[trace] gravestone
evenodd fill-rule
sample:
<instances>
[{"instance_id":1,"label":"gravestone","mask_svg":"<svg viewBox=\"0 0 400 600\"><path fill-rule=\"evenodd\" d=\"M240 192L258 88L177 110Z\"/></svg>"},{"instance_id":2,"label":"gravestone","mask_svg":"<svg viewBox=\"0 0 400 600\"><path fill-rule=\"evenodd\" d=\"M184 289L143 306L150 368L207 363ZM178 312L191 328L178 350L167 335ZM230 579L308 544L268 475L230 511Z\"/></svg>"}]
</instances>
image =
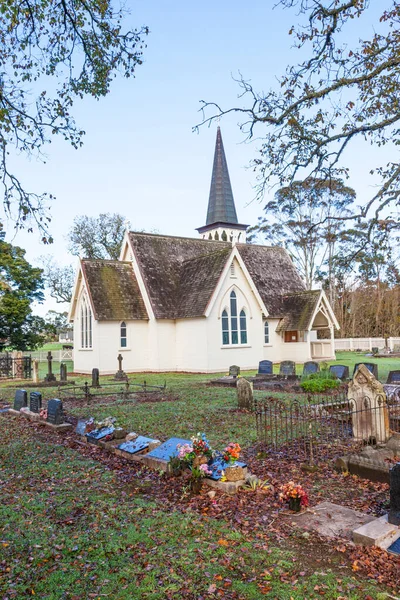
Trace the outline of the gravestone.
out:
<instances>
[{"instance_id":1,"label":"gravestone","mask_svg":"<svg viewBox=\"0 0 400 600\"><path fill-rule=\"evenodd\" d=\"M47 422L55 425L59 425L63 423L63 405L61 399L52 399L48 401L47 410Z\"/></svg>"},{"instance_id":2,"label":"gravestone","mask_svg":"<svg viewBox=\"0 0 400 600\"><path fill-rule=\"evenodd\" d=\"M388 517L388 523L399 526L400 524L400 462L399 462L390 469L390 507Z\"/></svg>"},{"instance_id":3,"label":"gravestone","mask_svg":"<svg viewBox=\"0 0 400 600\"><path fill-rule=\"evenodd\" d=\"M67 382L67 366L65 363L61 363L60 366L60 381L63 382Z\"/></svg>"},{"instance_id":4,"label":"gravestone","mask_svg":"<svg viewBox=\"0 0 400 600\"><path fill-rule=\"evenodd\" d=\"M253 408L253 384L244 378L239 378L237 381L237 392L238 408L251 411Z\"/></svg>"},{"instance_id":5,"label":"gravestone","mask_svg":"<svg viewBox=\"0 0 400 600\"><path fill-rule=\"evenodd\" d=\"M295 368L295 362L291 361L282 361L280 364L280 369L279 374L282 376L286 377L291 376L295 376L296 373Z\"/></svg>"},{"instance_id":6,"label":"gravestone","mask_svg":"<svg viewBox=\"0 0 400 600\"><path fill-rule=\"evenodd\" d=\"M193 443L189 440L180 438L171 438L153 450L146 456L150 458L154 458L163 460L169 462L170 458L177 455L179 450L177 447L178 445L182 446L187 444L190 445Z\"/></svg>"},{"instance_id":7,"label":"gravestone","mask_svg":"<svg viewBox=\"0 0 400 600\"><path fill-rule=\"evenodd\" d=\"M313 361L309 361L304 363L303 368L303 376L305 376L319 372L320 368L318 363Z\"/></svg>"},{"instance_id":8,"label":"gravestone","mask_svg":"<svg viewBox=\"0 0 400 600\"><path fill-rule=\"evenodd\" d=\"M14 400L14 410L18 411L22 408L27 406L27 392L24 390L16 390Z\"/></svg>"},{"instance_id":9,"label":"gravestone","mask_svg":"<svg viewBox=\"0 0 400 600\"><path fill-rule=\"evenodd\" d=\"M352 422L353 436L355 440L368 442L373 441L377 443L386 443L390 436L389 419L386 395L383 386L368 369L365 364L360 364L348 387L348 399L352 412Z\"/></svg>"},{"instance_id":10,"label":"gravestone","mask_svg":"<svg viewBox=\"0 0 400 600\"><path fill-rule=\"evenodd\" d=\"M240 367L236 365L231 365L229 368L229 376L236 378L240 373Z\"/></svg>"},{"instance_id":11,"label":"gravestone","mask_svg":"<svg viewBox=\"0 0 400 600\"><path fill-rule=\"evenodd\" d=\"M48 372L44 379L44 381L49 382L55 382L56 380L56 378L52 371L52 362L53 358L50 350L47 355L48 368Z\"/></svg>"},{"instance_id":12,"label":"gravestone","mask_svg":"<svg viewBox=\"0 0 400 600\"><path fill-rule=\"evenodd\" d=\"M349 367L345 365L331 365L329 368L330 373L331 373L337 377L338 379L345 380L349 378Z\"/></svg>"},{"instance_id":13,"label":"gravestone","mask_svg":"<svg viewBox=\"0 0 400 600\"><path fill-rule=\"evenodd\" d=\"M263 375L272 375L273 373L273 365L272 361L266 360L264 360L259 362L258 374Z\"/></svg>"},{"instance_id":14,"label":"gravestone","mask_svg":"<svg viewBox=\"0 0 400 600\"><path fill-rule=\"evenodd\" d=\"M76 426L75 432L76 434L81 436L85 435L86 431L87 420L85 419L79 419Z\"/></svg>"},{"instance_id":15,"label":"gravestone","mask_svg":"<svg viewBox=\"0 0 400 600\"><path fill-rule=\"evenodd\" d=\"M97 368L93 368L92 371L92 387L99 387L99 369Z\"/></svg>"},{"instance_id":16,"label":"gravestone","mask_svg":"<svg viewBox=\"0 0 400 600\"><path fill-rule=\"evenodd\" d=\"M360 365L364 365L374 376L377 380L378 378L378 365L374 363L358 363L354 365L353 373L353 377Z\"/></svg>"},{"instance_id":17,"label":"gravestone","mask_svg":"<svg viewBox=\"0 0 400 600\"><path fill-rule=\"evenodd\" d=\"M112 436L115 428L112 426L108 427L103 427L100 429L95 429L92 431L86 434L86 437L89 442L95 442L99 440L101 440L108 436Z\"/></svg>"},{"instance_id":18,"label":"gravestone","mask_svg":"<svg viewBox=\"0 0 400 600\"><path fill-rule=\"evenodd\" d=\"M154 439L143 436L137 436L136 440L126 441L117 446L117 449L132 455L142 452L150 447L154 447L154 445L159 445L160 443L159 441Z\"/></svg>"},{"instance_id":19,"label":"gravestone","mask_svg":"<svg viewBox=\"0 0 400 600\"><path fill-rule=\"evenodd\" d=\"M123 358L121 354L119 354L117 358L119 367L117 372L115 375L114 379L120 381L125 381L127 380L127 376L125 372L122 369L122 364Z\"/></svg>"},{"instance_id":20,"label":"gravestone","mask_svg":"<svg viewBox=\"0 0 400 600\"><path fill-rule=\"evenodd\" d=\"M395 370L389 372L386 384L399 384L400 386L400 370Z\"/></svg>"},{"instance_id":21,"label":"gravestone","mask_svg":"<svg viewBox=\"0 0 400 600\"><path fill-rule=\"evenodd\" d=\"M23 355L22 351L15 351L14 353L13 351L14 365L14 377L18 379L23 378L24 372L24 366Z\"/></svg>"},{"instance_id":22,"label":"gravestone","mask_svg":"<svg viewBox=\"0 0 400 600\"><path fill-rule=\"evenodd\" d=\"M30 395L30 411L35 413L39 413L42 407L42 394L39 392L31 392Z\"/></svg>"},{"instance_id":23,"label":"gravestone","mask_svg":"<svg viewBox=\"0 0 400 600\"><path fill-rule=\"evenodd\" d=\"M38 359L34 359L32 362L33 370L33 383L39 383L39 361Z\"/></svg>"}]
</instances>

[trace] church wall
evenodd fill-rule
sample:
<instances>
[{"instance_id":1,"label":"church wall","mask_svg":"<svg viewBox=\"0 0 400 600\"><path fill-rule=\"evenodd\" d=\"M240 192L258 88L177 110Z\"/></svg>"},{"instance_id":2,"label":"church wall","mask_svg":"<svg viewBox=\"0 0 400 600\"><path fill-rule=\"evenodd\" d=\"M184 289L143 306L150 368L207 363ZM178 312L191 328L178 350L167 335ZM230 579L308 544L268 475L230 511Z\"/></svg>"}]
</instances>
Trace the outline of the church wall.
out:
<instances>
[{"instance_id":1,"label":"church wall","mask_svg":"<svg viewBox=\"0 0 400 600\"><path fill-rule=\"evenodd\" d=\"M176 371L207 372L207 336L206 317L192 319L182 319L176 321Z\"/></svg>"}]
</instances>

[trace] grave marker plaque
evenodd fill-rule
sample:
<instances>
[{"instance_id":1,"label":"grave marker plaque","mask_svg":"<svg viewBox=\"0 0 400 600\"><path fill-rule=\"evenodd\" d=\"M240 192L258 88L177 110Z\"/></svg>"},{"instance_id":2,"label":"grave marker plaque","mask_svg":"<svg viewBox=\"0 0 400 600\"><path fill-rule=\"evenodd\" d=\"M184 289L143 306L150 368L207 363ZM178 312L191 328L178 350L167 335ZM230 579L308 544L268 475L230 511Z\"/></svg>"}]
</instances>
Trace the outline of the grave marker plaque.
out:
<instances>
[{"instance_id":1,"label":"grave marker plaque","mask_svg":"<svg viewBox=\"0 0 400 600\"><path fill-rule=\"evenodd\" d=\"M79 419L76 427L75 432L77 435L81 435L81 436L85 435L86 431L86 427L87 421L84 419Z\"/></svg>"},{"instance_id":2,"label":"grave marker plaque","mask_svg":"<svg viewBox=\"0 0 400 600\"><path fill-rule=\"evenodd\" d=\"M391 468L389 473L390 479L390 507L388 517L388 523L395 525L400 525L400 462Z\"/></svg>"},{"instance_id":3,"label":"grave marker plaque","mask_svg":"<svg viewBox=\"0 0 400 600\"><path fill-rule=\"evenodd\" d=\"M319 364L313 361L309 361L304 363L303 370L303 376L305 376L319 372Z\"/></svg>"},{"instance_id":4,"label":"grave marker plaque","mask_svg":"<svg viewBox=\"0 0 400 600\"><path fill-rule=\"evenodd\" d=\"M292 361L282 361L280 364L280 369L279 374L286 377L289 376L295 376L296 373L295 368L295 363Z\"/></svg>"},{"instance_id":5,"label":"grave marker plaque","mask_svg":"<svg viewBox=\"0 0 400 600\"><path fill-rule=\"evenodd\" d=\"M339 379L344 380L349 378L349 367L345 365L332 365L329 367L329 371Z\"/></svg>"},{"instance_id":6,"label":"grave marker plaque","mask_svg":"<svg viewBox=\"0 0 400 600\"><path fill-rule=\"evenodd\" d=\"M180 438L171 438L147 454L146 456L163 460L168 461L170 460L171 456L177 456L178 452L177 446L186 444L190 445L193 443L189 440Z\"/></svg>"},{"instance_id":7,"label":"grave marker plaque","mask_svg":"<svg viewBox=\"0 0 400 600\"><path fill-rule=\"evenodd\" d=\"M378 365L374 363L358 363L354 365L353 376L354 376L360 365L364 365L377 380L378 378Z\"/></svg>"},{"instance_id":8,"label":"grave marker plaque","mask_svg":"<svg viewBox=\"0 0 400 600\"><path fill-rule=\"evenodd\" d=\"M63 423L63 405L61 399L52 399L48 401L47 412L47 422L55 425L59 425Z\"/></svg>"},{"instance_id":9,"label":"grave marker plaque","mask_svg":"<svg viewBox=\"0 0 400 600\"><path fill-rule=\"evenodd\" d=\"M386 384L399 384L400 386L400 370L394 370L389 372Z\"/></svg>"},{"instance_id":10,"label":"grave marker plaque","mask_svg":"<svg viewBox=\"0 0 400 600\"><path fill-rule=\"evenodd\" d=\"M157 443L157 440L143 436L138 436L135 440L121 443L117 448L120 450L129 454L135 454L143 451L147 449L151 443Z\"/></svg>"},{"instance_id":11,"label":"grave marker plaque","mask_svg":"<svg viewBox=\"0 0 400 600\"><path fill-rule=\"evenodd\" d=\"M240 367L236 365L231 365L229 368L229 376L236 378L240 373Z\"/></svg>"},{"instance_id":12,"label":"grave marker plaque","mask_svg":"<svg viewBox=\"0 0 400 600\"><path fill-rule=\"evenodd\" d=\"M14 410L18 411L22 408L27 406L27 393L26 391L21 389L22 390L16 390L14 400Z\"/></svg>"},{"instance_id":13,"label":"grave marker plaque","mask_svg":"<svg viewBox=\"0 0 400 600\"><path fill-rule=\"evenodd\" d=\"M264 360L259 362L258 374L268 375L272 375L273 373L273 365L272 361L266 360Z\"/></svg>"},{"instance_id":14,"label":"grave marker plaque","mask_svg":"<svg viewBox=\"0 0 400 600\"><path fill-rule=\"evenodd\" d=\"M96 429L86 434L87 439L89 442L91 441L95 442L96 441L104 439L105 437L109 435L111 436L114 432L114 427L112 426L110 427L104 427L100 429Z\"/></svg>"},{"instance_id":15,"label":"grave marker plaque","mask_svg":"<svg viewBox=\"0 0 400 600\"><path fill-rule=\"evenodd\" d=\"M31 392L30 395L30 411L35 413L39 413L42 407L42 394L39 392Z\"/></svg>"}]
</instances>

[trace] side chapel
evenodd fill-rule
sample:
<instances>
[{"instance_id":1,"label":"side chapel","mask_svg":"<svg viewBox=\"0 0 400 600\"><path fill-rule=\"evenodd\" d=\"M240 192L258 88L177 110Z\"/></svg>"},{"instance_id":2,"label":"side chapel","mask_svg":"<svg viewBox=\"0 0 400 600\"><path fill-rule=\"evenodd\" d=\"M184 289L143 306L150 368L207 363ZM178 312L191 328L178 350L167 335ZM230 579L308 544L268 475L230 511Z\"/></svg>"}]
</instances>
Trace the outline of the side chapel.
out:
<instances>
[{"instance_id":1,"label":"side chapel","mask_svg":"<svg viewBox=\"0 0 400 600\"><path fill-rule=\"evenodd\" d=\"M116 372L117 354L122 353L124 372L156 371L225 372L231 364L239 364L242 370L257 368L259 361L266 359L276 362L287 360L303 362L313 359L334 359L334 328L338 328L338 322L323 290L307 291L285 248L246 244L246 226L238 221L220 129L218 126L206 224L197 229L201 238L188 238L132 232L126 232L119 260L81 260L74 287L69 317L74 325L74 371L88 374L96 366L103 375Z\"/></svg>"}]
</instances>

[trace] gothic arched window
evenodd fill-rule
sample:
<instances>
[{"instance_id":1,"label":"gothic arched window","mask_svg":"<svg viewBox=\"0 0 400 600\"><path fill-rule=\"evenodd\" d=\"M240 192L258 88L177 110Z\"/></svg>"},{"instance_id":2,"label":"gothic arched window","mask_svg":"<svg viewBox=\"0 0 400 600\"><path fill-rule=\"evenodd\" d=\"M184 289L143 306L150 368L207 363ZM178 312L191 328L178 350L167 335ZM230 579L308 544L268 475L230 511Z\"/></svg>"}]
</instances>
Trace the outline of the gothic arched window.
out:
<instances>
[{"instance_id":1,"label":"gothic arched window","mask_svg":"<svg viewBox=\"0 0 400 600\"><path fill-rule=\"evenodd\" d=\"M264 324L264 342L265 344L269 344L269 325L268 321L265 321Z\"/></svg>"},{"instance_id":2,"label":"gothic arched window","mask_svg":"<svg viewBox=\"0 0 400 600\"><path fill-rule=\"evenodd\" d=\"M81 312L80 316L81 318L81 348L86 349L92 348L92 314L90 306L87 298L84 294L81 301Z\"/></svg>"},{"instance_id":3,"label":"gothic arched window","mask_svg":"<svg viewBox=\"0 0 400 600\"><path fill-rule=\"evenodd\" d=\"M126 323L124 322L122 322L120 326L120 347L122 348L126 348L127 346L127 330Z\"/></svg>"},{"instance_id":4,"label":"gothic arched window","mask_svg":"<svg viewBox=\"0 0 400 600\"><path fill-rule=\"evenodd\" d=\"M240 343L243 344L247 344L247 327L246 314L244 310L241 310L240 315Z\"/></svg>"}]
</instances>

